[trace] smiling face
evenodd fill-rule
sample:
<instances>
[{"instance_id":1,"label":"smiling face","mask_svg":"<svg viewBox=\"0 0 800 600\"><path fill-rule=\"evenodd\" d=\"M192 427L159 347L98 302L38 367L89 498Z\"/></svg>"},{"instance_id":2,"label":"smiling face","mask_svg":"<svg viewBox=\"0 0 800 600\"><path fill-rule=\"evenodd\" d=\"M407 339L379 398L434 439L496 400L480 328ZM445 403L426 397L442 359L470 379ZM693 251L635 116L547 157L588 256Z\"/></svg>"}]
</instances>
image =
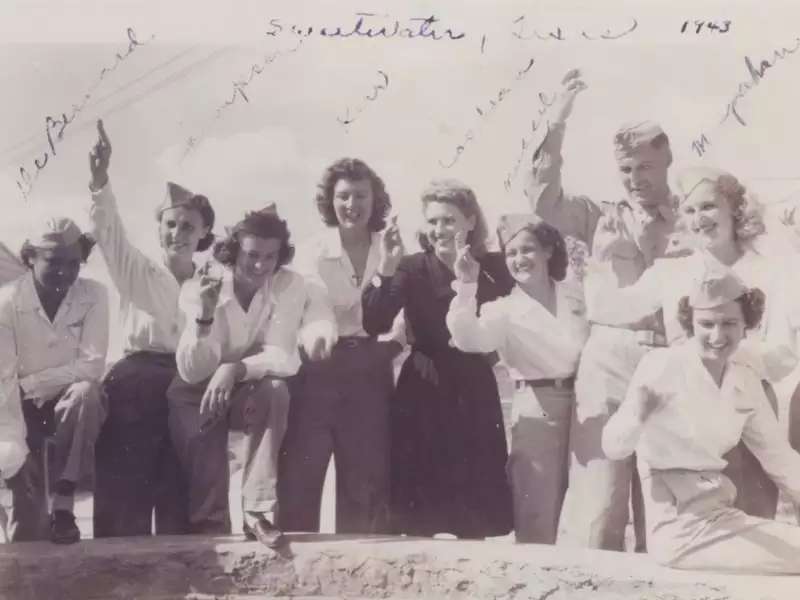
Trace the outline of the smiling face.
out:
<instances>
[{"instance_id":1,"label":"smiling face","mask_svg":"<svg viewBox=\"0 0 800 600\"><path fill-rule=\"evenodd\" d=\"M544 248L534 234L529 229L524 229L505 244L504 250L505 260L510 274L521 286L531 281L549 277L548 268L548 262L552 255L552 249Z\"/></svg>"},{"instance_id":2,"label":"smiling face","mask_svg":"<svg viewBox=\"0 0 800 600\"><path fill-rule=\"evenodd\" d=\"M709 249L735 243L735 224L732 211L729 202L715 192L714 185L710 182L703 182L681 203L680 208L681 217L687 229L693 237L696 245L705 249Z\"/></svg>"},{"instance_id":3,"label":"smiling face","mask_svg":"<svg viewBox=\"0 0 800 600\"><path fill-rule=\"evenodd\" d=\"M701 309L693 309L692 320L694 333L692 338L699 352L701 359L711 361L726 361L735 352L745 335L745 318L740 303L734 300L713 308Z\"/></svg>"},{"instance_id":4,"label":"smiling face","mask_svg":"<svg viewBox=\"0 0 800 600\"><path fill-rule=\"evenodd\" d=\"M49 293L64 294L74 283L78 276L82 260L82 251L80 243L76 243L65 246L61 245L50 248L37 248L35 254L31 259L30 263L37 286Z\"/></svg>"},{"instance_id":5,"label":"smiling face","mask_svg":"<svg viewBox=\"0 0 800 600\"><path fill-rule=\"evenodd\" d=\"M634 201L644 205L653 205L661 201L668 192L667 174L668 166L668 154L664 148L654 148L649 145L638 149L631 155L617 159L618 169L623 186L629 198Z\"/></svg>"},{"instance_id":6,"label":"smiling face","mask_svg":"<svg viewBox=\"0 0 800 600\"><path fill-rule=\"evenodd\" d=\"M462 211L451 203L436 201L429 201L424 206L423 213L425 221L425 233L429 242L437 255L455 255L455 236L459 233L466 235L475 228L476 221L475 217L466 217Z\"/></svg>"},{"instance_id":7,"label":"smiling face","mask_svg":"<svg viewBox=\"0 0 800 600\"><path fill-rule=\"evenodd\" d=\"M274 238L263 238L250 234L244 233L239 235L239 249L234 267L234 276L235 280L250 289L260 288L274 272L279 261L281 246L281 240Z\"/></svg>"},{"instance_id":8,"label":"smiling face","mask_svg":"<svg viewBox=\"0 0 800 600\"><path fill-rule=\"evenodd\" d=\"M198 244L208 233L210 228L205 225L203 218L199 211L189 208L179 206L164 210L161 214L159 224L159 237L162 248L170 256L192 255L196 251Z\"/></svg>"},{"instance_id":9,"label":"smiling face","mask_svg":"<svg viewBox=\"0 0 800 600\"><path fill-rule=\"evenodd\" d=\"M340 229L367 229L374 205L374 196L371 182L367 179L350 180L346 179L339 179L334 186L333 195L333 207Z\"/></svg>"}]
</instances>

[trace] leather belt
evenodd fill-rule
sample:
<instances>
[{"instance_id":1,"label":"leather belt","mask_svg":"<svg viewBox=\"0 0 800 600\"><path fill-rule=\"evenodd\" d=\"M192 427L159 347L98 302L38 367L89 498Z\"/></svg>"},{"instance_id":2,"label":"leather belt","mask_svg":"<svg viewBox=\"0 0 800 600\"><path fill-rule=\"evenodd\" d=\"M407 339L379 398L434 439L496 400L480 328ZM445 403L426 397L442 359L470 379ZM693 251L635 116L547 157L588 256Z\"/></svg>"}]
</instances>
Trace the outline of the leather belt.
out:
<instances>
[{"instance_id":1,"label":"leather belt","mask_svg":"<svg viewBox=\"0 0 800 600\"><path fill-rule=\"evenodd\" d=\"M666 336L658 331L650 330L639 330L635 332L635 337L639 345L658 347L666 347L668 343Z\"/></svg>"},{"instance_id":2,"label":"leather belt","mask_svg":"<svg viewBox=\"0 0 800 600\"><path fill-rule=\"evenodd\" d=\"M547 387L551 388L573 390L575 385L575 376L571 376L566 378L549 378L525 380L517 380L516 385L518 389L525 386L528 386L532 388L543 388Z\"/></svg>"},{"instance_id":3,"label":"leather belt","mask_svg":"<svg viewBox=\"0 0 800 600\"><path fill-rule=\"evenodd\" d=\"M364 344L373 340L373 337L363 336L343 336L339 337L336 345L341 347L350 349L359 347Z\"/></svg>"}]
</instances>

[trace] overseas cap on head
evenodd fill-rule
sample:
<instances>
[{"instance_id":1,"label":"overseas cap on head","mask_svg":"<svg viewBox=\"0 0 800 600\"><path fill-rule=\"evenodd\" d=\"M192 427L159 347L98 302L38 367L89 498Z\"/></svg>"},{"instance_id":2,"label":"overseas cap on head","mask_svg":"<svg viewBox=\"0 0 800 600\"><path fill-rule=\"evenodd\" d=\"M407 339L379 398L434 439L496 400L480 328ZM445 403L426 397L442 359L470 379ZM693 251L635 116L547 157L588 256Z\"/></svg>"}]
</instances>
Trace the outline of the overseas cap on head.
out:
<instances>
[{"instance_id":1,"label":"overseas cap on head","mask_svg":"<svg viewBox=\"0 0 800 600\"><path fill-rule=\"evenodd\" d=\"M706 166L695 166L686 168L680 171L676 179L676 186L682 200L687 199L701 184L705 182L713 184L717 183L721 177L728 176L733 177L728 173L720 169Z\"/></svg>"},{"instance_id":2,"label":"overseas cap on head","mask_svg":"<svg viewBox=\"0 0 800 600\"><path fill-rule=\"evenodd\" d=\"M67 217L57 216L47 216L45 218L35 221L29 232L27 242L33 247L46 249L66 246L70 246L78 242L82 233L74 221Z\"/></svg>"},{"instance_id":3,"label":"overseas cap on head","mask_svg":"<svg viewBox=\"0 0 800 600\"><path fill-rule=\"evenodd\" d=\"M635 155L645 148L651 147L654 140L660 136L667 137L661 126L652 121L641 121L623 124L617 131L614 136L614 149L617 159L627 158ZM665 144L665 148L669 153L669 146ZM671 153L669 157L671 163Z\"/></svg>"},{"instance_id":4,"label":"overseas cap on head","mask_svg":"<svg viewBox=\"0 0 800 600\"><path fill-rule=\"evenodd\" d=\"M716 307L737 299L749 290L742 281L732 270L722 267L709 267L700 278L694 282L692 291L689 297L689 304L695 309L708 309Z\"/></svg>"},{"instance_id":5,"label":"overseas cap on head","mask_svg":"<svg viewBox=\"0 0 800 600\"><path fill-rule=\"evenodd\" d=\"M208 198L202 195L195 194L186 188L178 184L171 182L167 182L167 192L163 202L156 208L156 218L160 219L162 213L166 210L179 207L193 208L202 212L206 212L210 211L213 216L213 210L210 205Z\"/></svg>"},{"instance_id":6,"label":"overseas cap on head","mask_svg":"<svg viewBox=\"0 0 800 600\"><path fill-rule=\"evenodd\" d=\"M270 202L260 209L255 211L250 211L246 213L244 217L229 230L229 234L248 233L255 235L259 235L260 229L258 225L259 218L269 216L279 217L276 204L274 202Z\"/></svg>"},{"instance_id":7,"label":"overseas cap on head","mask_svg":"<svg viewBox=\"0 0 800 600\"><path fill-rule=\"evenodd\" d=\"M522 231L534 227L542 222L540 218L531 213L510 213L501 215L498 221L497 232L499 242L503 246L507 245L510 241Z\"/></svg>"}]
</instances>

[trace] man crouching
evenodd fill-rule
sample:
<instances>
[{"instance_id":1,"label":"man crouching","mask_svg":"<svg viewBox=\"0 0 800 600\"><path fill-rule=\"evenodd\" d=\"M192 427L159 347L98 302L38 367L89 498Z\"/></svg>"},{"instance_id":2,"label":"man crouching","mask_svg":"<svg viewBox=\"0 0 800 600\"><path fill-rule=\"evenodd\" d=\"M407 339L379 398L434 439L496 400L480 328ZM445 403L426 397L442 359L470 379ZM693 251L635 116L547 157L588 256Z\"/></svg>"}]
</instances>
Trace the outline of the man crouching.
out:
<instances>
[{"instance_id":1,"label":"man crouching","mask_svg":"<svg viewBox=\"0 0 800 600\"><path fill-rule=\"evenodd\" d=\"M189 516L191 533L230 533L228 435L230 427L244 432L246 445L242 481L243 528L246 536L273 548L281 543L282 533L275 527L277 458L287 425L289 397L283 378L295 374L299 366L297 337L307 302L306 286L301 276L283 267L294 255L286 222L279 218L273 205L245 216L214 249L215 259L227 268L216 277L210 268L203 269L199 278L184 285L179 302L187 320L176 353L178 376L168 390L170 432L189 486Z\"/></svg>"},{"instance_id":2,"label":"man crouching","mask_svg":"<svg viewBox=\"0 0 800 600\"><path fill-rule=\"evenodd\" d=\"M18 432L11 437L27 441L25 460L2 472L12 493L13 503L9 526L11 541L48 540L64 544L77 542L81 537L73 512L76 483L92 471L94 463L94 445L106 413L98 383L103 374L108 343L108 299L106 289L98 282L78 277L81 265L88 258L93 242L68 218L50 218L40 221L22 247L21 259L29 271L0 290L0 370L7 394L4 427ZM43 459L45 443L52 443L55 461L55 481L52 491L52 510L48 512L47 465ZM5 385L14 380L18 385Z\"/></svg>"}]
</instances>

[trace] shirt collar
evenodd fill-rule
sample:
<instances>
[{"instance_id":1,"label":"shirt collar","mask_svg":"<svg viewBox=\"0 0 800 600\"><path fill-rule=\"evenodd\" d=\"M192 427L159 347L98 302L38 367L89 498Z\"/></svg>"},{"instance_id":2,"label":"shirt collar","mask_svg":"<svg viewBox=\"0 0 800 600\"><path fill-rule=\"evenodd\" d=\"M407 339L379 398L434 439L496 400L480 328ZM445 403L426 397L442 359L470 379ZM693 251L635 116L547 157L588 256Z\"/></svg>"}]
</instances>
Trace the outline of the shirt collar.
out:
<instances>
[{"instance_id":1,"label":"shirt collar","mask_svg":"<svg viewBox=\"0 0 800 600\"><path fill-rule=\"evenodd\" d=\"M328 227L320 237L321 242L320 247L320 257L328 259L340 259L344 256L345 252L341 242L341 238L337 227ZM372 249L380 239L380 232L371 232L371 241L370 248Z\"/></svg>"},{"instance_id":2,"label":"shirt collar","mask_svg":"<svg viewBox=\"0 0 800 600\"><path fill-rule=\"evenodd\" d=\"M660 218L670 223L676 220L676 216L678 199L675 195L670 193L666 199L656 205L657 213ZM632 204L628 199L623 198L617 201L617 205L620 206L626 207L632 210L634 208Z\"/></svg>"},{"instance_id":3,"label":"shirt collar","mask_svg":"<svg viewBox=\"0 0 800 600\"><path fill-rule=\"evenodd\" d=\"M32 269L27 272L22 278L17 303L17 310L20 312L38 312L49 320L36 290ZM71 308L72 304L81 302L84 298L79 293L78 289L81 285L81 279L79 278L70 286L57 311L56 316L64 313Z\"/></svg>"},{"instance_id":4,"label":"shirt collar","mask_svg":"<svg viewBox=\"0 0 800 600\"><path fill-rule=\"evenodd\" d=\"M223 276L218 305L219 307L232 302L239 303L235 294L232 268L226 268ZM274 300L273 295L273 281L278 272L268 278L263 286L255 293L251 302L251 307L259 297L263 297L267 301Z\"/></svg>"}]
</instances>

